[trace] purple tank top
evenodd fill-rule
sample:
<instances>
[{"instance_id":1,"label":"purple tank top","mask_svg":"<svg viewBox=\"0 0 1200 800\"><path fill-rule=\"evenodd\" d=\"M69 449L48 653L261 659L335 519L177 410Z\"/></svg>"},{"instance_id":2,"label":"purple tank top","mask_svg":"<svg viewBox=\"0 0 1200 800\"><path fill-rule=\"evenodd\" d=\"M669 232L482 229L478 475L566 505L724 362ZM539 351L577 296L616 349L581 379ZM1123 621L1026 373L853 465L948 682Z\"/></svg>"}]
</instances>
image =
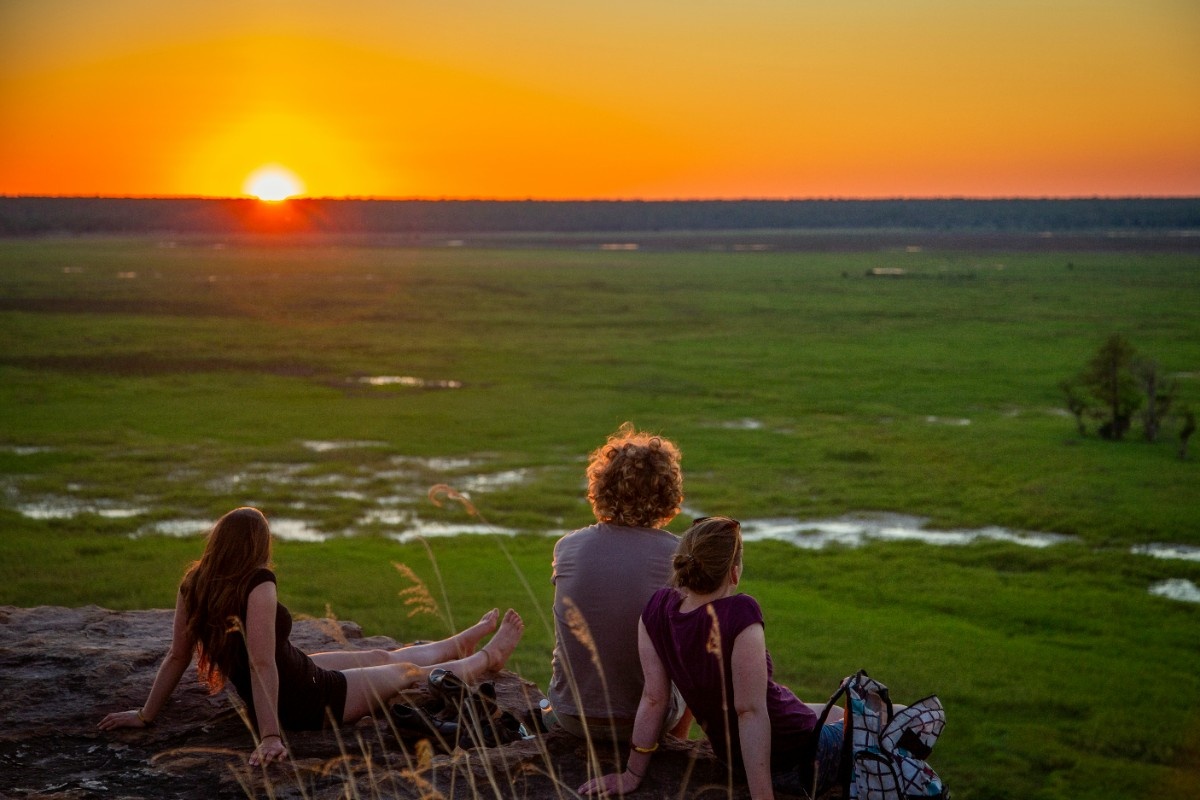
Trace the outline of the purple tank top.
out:
<instances>
[{"instance_id":1,"label":"purple tank top","mask_svg":"<svg viewBox=\"0 0 1200 800\"><path fill-rule=\"evenodd\" d=\"M763 623L762 611L755 599L749 595L739 594L720 599L689 612L680 612L683 596L676 588L666 588L655 593L645 607L642 617L650 639L669 677L676 686L710 741L715 754L724 761L741 767L741 753L732 683L732 653L736 637L749 626ZM816 714L787 688L773 681L773 664L767 652L767 708L771 726L772 762L779 762L801 750L807 743L816 723ZM717 631L712 630L715 616Z\"/></svg>"}]
</instances>

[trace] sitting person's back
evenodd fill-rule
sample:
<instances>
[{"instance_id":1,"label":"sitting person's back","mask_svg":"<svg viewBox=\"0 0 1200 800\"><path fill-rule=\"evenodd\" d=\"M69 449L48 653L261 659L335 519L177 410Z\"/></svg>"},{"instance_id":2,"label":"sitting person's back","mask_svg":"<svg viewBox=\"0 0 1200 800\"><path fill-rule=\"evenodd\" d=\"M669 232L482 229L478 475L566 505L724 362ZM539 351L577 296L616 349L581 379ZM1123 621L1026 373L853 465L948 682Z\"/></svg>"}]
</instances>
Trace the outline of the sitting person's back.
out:
<instances>
[{"instance_id":1,"label":"sitting person's back","mask_svg":"<svg viewBox=\"0 0 1200 800\"><path fill-rule=\"evenodd\" d=\"M647 605L640 620L639 645L645 688L637 714L625 770L591 779L578 789L581 794L625 795L639 788L659 742L671 684L677 686L710 742L715 756L727 765L730 776L743 773L753 798L773 798L775 786L809 790L818 776L816 797L831 785L837 773L844 730L840 716L817 729L818 712L773 678L773 666L766 648L763 615L757 601L736 591L742 575L742 543L740 523L728 517L706 517L697 520L683 535L674 558L673 587L658 590Z\"/></svg>"},{"instance_id":2,"label":"sitting person's back","mask_svg":"<svg viewBox=\"0 0 1200 800\"><path fill-rule=\"evenodd\" d=\"M592 454L588 465L588 496L599 523L567 534L555 544L553 565L555 636L551 683L547 695L563 728L582 738L588 728L593 734L625 740L629 739L643 685L637 642L638 621L646 602L658 589L668 585L677 538L660 528L677 515L683 494L678 449L668 440L635 431L628 423ZM667 719L668 729L678 723L684 712L680 702Z\"/></svg>"}]
</instances>

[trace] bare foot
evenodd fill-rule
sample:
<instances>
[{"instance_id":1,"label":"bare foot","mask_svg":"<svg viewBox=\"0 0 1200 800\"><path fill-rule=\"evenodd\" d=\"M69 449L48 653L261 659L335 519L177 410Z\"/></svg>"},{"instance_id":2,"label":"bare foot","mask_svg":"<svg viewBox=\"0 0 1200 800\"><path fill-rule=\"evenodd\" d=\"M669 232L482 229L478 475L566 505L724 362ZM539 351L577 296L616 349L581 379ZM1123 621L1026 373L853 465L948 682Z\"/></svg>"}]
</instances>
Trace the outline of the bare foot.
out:
<instances>
[{"instance_id":1,"label":"bare foot","mask_svg":"<svg viewBox=\"0 0 1200 800\"><path fill-rule=\"evenodd\" d=\"M497 671L504 666L519 642L524 630L524 621L514 609L508 609L499 628L487 645L483 647L481 652L487 657L487 671Z\"/></svg>"},{"instance_id":2,"label":"bare foot","mask_svg":"<svg viewBox=\"0 0 1200 800\"><path fill-rule=\"evenodd\" d=\"M476 624L456 634L453 638L458 658L464 658L474 653L480 641L487 635L496 630L499 617L498 609L494 608L484 614Z\"/></svg>"}]
</instances>

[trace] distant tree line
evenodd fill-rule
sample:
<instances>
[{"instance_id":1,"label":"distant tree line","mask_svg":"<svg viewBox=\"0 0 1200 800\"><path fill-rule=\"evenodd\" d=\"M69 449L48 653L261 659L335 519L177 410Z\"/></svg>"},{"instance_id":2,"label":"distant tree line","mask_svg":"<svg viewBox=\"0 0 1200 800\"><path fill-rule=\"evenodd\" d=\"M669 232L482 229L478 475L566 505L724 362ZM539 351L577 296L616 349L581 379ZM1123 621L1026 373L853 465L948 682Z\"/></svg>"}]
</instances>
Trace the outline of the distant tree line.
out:
<instances>
[{"instance_id":1,"label":"distant tree line","mask_svg":"<svg viewBox=\"0 0 1200 800\"><path fill-rule=\"evenodd\" d=\"M54 197L0 197L0 236L15 236L60 233L149 233L202 234L282 231L397 234L539 232L555 233L750 230L906 230L939 232L1020 233L1066 233L1109 232L1154 233L1200 229L1200 198L1061 199L807 200L619 201L535 201L296 199L272 205L253 199Z\"/></svg>"},{"instance_id":2,"label":"distant tree line","mask_svg":"<svg viewBox=\"0 0 1200 800\"><path fill-rule=\"evenodd\" d=\"M1180 421L1178 457L1186 459L1188 443L1196 428L1194 411L1177 402L1178 382L1164 372L1156 359L1143 356L1120 334L1111 334L1077 376L1062 381L1060 385L1067 407L1074 417L1080 434L1087 435L1087 420L1095 421L1100 438L1116 441L1122 440L1136 421L1140 422L1144 438L1151 442L1157 441L1166 421L1172 416Z\"/></svg>"}]
</instances>

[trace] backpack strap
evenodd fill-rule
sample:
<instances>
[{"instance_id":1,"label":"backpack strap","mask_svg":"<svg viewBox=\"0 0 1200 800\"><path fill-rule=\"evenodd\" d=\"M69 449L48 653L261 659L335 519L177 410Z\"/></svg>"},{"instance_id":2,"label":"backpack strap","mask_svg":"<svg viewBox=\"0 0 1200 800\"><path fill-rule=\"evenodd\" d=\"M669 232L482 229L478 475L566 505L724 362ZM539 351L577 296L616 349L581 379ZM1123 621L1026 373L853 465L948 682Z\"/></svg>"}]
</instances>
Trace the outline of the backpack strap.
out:
<instances>
[{"instance_id":1,"label":"backpack strap","mask_svg":"<svg viewBox=\"0 0 1200 800\"><path fill-rule=\"evenodd\" d=\"M818 717L815 728L817 731L826 723L829 714L838 701L846 692L851 678L847 677L841 683L838 688L830 697Z\"/></svg>"},{"instance_id":2,"label":"backpack strap","mask_svg":"<svg viewBox=\"0 0 1200 800\"><path fill-rule=\"evenodd\" d=\"M866 674L863 669L854 675L844 678L835 692L831 695L818 716L809 747L809 760L812 765L812 775L813 785L809 795L815 797L820 780L818 751L821 732L832 709L844 695L846 699L844 718L844 731L842 749L840 756L839 776L843 782L848 778L848 759L851 727L848 688L852 681L860 675Z\"/></svg>"}]
</instances>

